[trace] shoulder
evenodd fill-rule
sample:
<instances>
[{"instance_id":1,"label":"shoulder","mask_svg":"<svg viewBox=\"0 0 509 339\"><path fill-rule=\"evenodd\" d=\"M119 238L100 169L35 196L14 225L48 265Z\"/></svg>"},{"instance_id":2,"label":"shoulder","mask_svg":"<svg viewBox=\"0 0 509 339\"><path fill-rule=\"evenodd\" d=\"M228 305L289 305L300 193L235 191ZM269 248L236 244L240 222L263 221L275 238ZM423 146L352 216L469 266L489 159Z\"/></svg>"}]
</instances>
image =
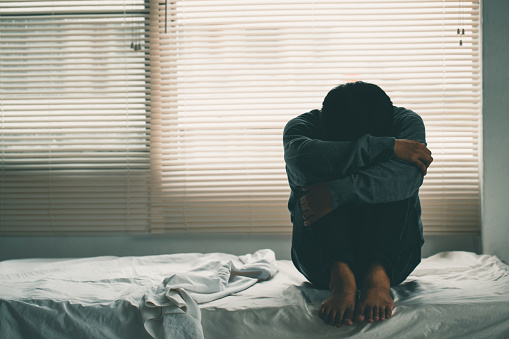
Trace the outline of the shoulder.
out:
<instances>
[{"instance_id":1,"label":"shoulder","mask_svg":"<svg viewBox=\"0 0 509 339\"><path fill-rule=\"evenodd\" d=\"M403 127L411 125L420 126L424 126L422 118L418 114L411 110L407 109L403 107L398 107L394 106L394 124L396 131Z\"/></svg>"},{"instance_id":2,"label":"shoulder","mask_svg":"<svg viewBox=\"0 0 509 339\"><path fill-rule=\"evenodd\" d=\"M419 141L425 144L425 128L423 120L418 114L411 110L407 109L403 107L398 107L394 106L394 129L396 138L401 139L410 139Z\"/></svg>"},{"instance_id":3,"label":"shoulder","mask_svg":"<svg viewBox=\"0 0 509 339\"><path fill-rule=\"evenodd\" d=\"M300 130L302 129L311 130L318 129L320 125L319 122L319 110L314 110L307 112L300 115L291 119L286 125L284 129L285 135L288 131L296 129Z\"/></svg>"},{"instance_id":4,"label":"shoulder","mask_svg":"<svg viewBox=\"0 0 509 339\"><path fill-rule=\"evenodd\" d=\"M407 109L403 107L398 107L394 106L394 120L396 121L409 120L415 120L422 121L422 119L418 114L411 110Z\"/></svg>"}]
</instances>

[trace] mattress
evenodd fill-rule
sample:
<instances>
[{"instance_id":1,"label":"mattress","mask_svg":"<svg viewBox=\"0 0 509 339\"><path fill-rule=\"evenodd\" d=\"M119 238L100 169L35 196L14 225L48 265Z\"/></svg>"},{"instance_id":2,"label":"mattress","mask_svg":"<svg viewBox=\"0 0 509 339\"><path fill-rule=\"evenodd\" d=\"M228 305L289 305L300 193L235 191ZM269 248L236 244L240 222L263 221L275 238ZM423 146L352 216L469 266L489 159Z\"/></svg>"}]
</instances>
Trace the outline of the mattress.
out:
<instances>
[{"instance_id":1,"label":"mattress","mask_svg":"<svg viewBox=\"0 0 509 339\"><path fill-rule=\"evenodd\" d=\"M326 325L318 317L318 309L323 299L327 298L329 292L313 288L293 266L290 261L277 260L277 273L267 280L262 280L211 301L198 304L201 315L201 326L205 338L436 338L509 338L509 267L494 256L462 252L443 252L423 260L410 277L400 285L391 289L395 305L392 319L381 322L356 324L339 328ZM133 257L105 257L74 259L25 259L0 262L0 338L151 338L144 325L140 302L147 291L138 287L161 283L161 278L169 274L167 263L170 257L184 262L192 257L188 254L167 256ZM86 279L87 272L100 271L101 279ZM63 268L57 282L51 272L56 267ZM79 276L79 288L66 286L75 282ZM171 330L166 332L168 338L174 337ZM60 289L48 288L61 285ZM18 284L12 285L17 278Z\"/></svg>"}]
</instances>

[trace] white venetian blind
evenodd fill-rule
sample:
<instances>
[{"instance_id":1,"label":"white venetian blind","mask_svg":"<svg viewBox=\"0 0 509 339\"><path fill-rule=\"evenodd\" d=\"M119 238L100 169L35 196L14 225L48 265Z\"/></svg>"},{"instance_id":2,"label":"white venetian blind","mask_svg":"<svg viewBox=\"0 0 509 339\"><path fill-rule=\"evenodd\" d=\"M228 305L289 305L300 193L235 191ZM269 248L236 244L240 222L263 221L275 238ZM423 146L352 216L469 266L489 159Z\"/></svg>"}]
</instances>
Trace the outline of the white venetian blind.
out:
<instances>
[{"instance_id":1,"label":"white venetian blind","mask_svg":"<svg viewBox=\"0 0 509 339\"><path fill-rule=\"evenodd\" d=\"M149 228L149 131L149 105L150 101L148 43L149 12L147 3L142 0L57 0L53 1L0 1L0 234L31 234L46 233L140 231Z\"/></svg>"},{"instance_id":2,"label":"white venetian blind","mask_svg":"<svg viewBox=\"0 0 509 339\"><path fill-rule=\"evenodd\" d=\"M361 80L378 84L389 94L395 105L409 108L420 114L425 121L429 146L435 159L421 191L425 232L446 232L479 231L479 128L481 87L480 82L479 3L475 1L376 0L346 1L273 0L241 1L152 1L151 5L152 132L151 143L153 184L152 231L173 230L283 232L290 230L289 212L285 206L289 191L284 170L282 132L285 123L294 116L320 107L323 98L332 87L344 82Z\"/></svg>"},{"instance_id":3,"label":"white venetian blind","mask_svg":"<svg viewBox=\"0 0 509 339\"><path fill-rule=\"evenodd\" d=\"M289 232L291 227L286 203L289 193L283 162L282 129L290 118L320 106L323 98L333 86L349 81L362 80L380 85L391 97L395 105L409 108L422 115L427 127L428 142L435 159L421 191L425 232L479 232L479 156L480 80L479 3L474 1L300 1L267 1L58 0L52 1L2 1L0 7L0 234L16 234L182 230L193 231Z\"/></svg>"}]
</instances>

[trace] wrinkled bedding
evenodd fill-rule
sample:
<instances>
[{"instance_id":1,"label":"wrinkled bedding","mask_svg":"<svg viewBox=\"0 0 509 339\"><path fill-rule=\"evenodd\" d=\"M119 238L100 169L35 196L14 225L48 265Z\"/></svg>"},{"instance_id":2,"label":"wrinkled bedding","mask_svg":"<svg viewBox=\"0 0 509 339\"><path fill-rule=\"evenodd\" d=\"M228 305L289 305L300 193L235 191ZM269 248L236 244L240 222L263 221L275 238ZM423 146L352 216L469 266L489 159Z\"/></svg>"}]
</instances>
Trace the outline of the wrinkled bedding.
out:
<instances>
[{"instance_id":1,"label":"wrinkled bedding","mask_svg":"<svg viewBox=\"0 0 509 339\"><path fill-rule=\"evenodd\" d=\"M59 260L31 259L0 262L0 338L159 338L204 338L201 323L201 313L198 305L244 290L261 280L271 279L277 272L277 266L273 250L260 250L252 254L237 256L222 253L202 254L181 254L139 257L105 257Z\"/></svg>"},{"instance_id":2,"label":"wrinkled bedding","mask_svg":"<svg viewBox=\"0 0 509 339\"><path fill-rule=\"evenodd\" d=\"M391 290L395 301L394 316L388 321L337 328L324 325L317 315L320 304L328 295L327 291L314 289L295 269L290 261L280 260L276 262L272 250L262 250L253 254L239 257L227 254L181 254L139 257L104 257L73 259L25 259L0 262L0 338L169 338L389 338L509 338L509 267L495 257L465 252L444 252L425 259L405 282Z\"/></svg>"},{"instance_id":3,"label":"wrinkled bedding","mask_svg":"<svg viewBox=\"0 0 509 339\"><path fill-rule=\"evenodd\" d=\"M356 324L350 327L337 328L326 325L317 316L320 304L328 295L327 291L314 289L294 268L290 261L278 261L279 272L272 280L260 283L240 293L203 305L202 310L202 325L207 338L224 338L224 333L230 333L232 338L409 338L491 338L509 339L509 267L493 256L476 254L467 252L443 252L423 260L413 273L400 285L390 290L395 301L395 307L392 318L383 322Z\"/></svg>"}]
</instances>

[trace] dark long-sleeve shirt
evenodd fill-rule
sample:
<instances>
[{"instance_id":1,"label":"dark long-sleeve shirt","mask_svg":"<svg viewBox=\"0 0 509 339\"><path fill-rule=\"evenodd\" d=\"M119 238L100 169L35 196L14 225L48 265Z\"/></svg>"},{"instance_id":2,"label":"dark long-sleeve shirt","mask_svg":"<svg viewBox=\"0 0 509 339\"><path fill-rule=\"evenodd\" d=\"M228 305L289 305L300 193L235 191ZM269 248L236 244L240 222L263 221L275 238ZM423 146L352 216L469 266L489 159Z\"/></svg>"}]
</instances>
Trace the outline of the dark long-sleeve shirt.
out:
<instances>
[{"instance_id":1,"label":"dark long-sleeve shirt","mask_svg":"<svg viewBox=\"0 0 509 339\"><path fill-rule=\"evenodd\" d=\"M288 206L293 220L295 208L300 208L298 201L303 195L301 188L318 182L326 182L333 197L333 209L348 203L365 204L385 203L402 200L415 196L418 223L422 233L422 223L420 219L421 210L418 195L419 188L423 181L423 175L417 167L407 162L393 157L395 139L409 139L418 141L425 144L425 128L421 117L412 111L404 108L394 107L394 137L375 137L367 134L354 141L323 141L324 132L320 126L318 109L305 113L289 121L285 127L283 136L286 167L291 192Z\"/></svg>"}]
</instances>

